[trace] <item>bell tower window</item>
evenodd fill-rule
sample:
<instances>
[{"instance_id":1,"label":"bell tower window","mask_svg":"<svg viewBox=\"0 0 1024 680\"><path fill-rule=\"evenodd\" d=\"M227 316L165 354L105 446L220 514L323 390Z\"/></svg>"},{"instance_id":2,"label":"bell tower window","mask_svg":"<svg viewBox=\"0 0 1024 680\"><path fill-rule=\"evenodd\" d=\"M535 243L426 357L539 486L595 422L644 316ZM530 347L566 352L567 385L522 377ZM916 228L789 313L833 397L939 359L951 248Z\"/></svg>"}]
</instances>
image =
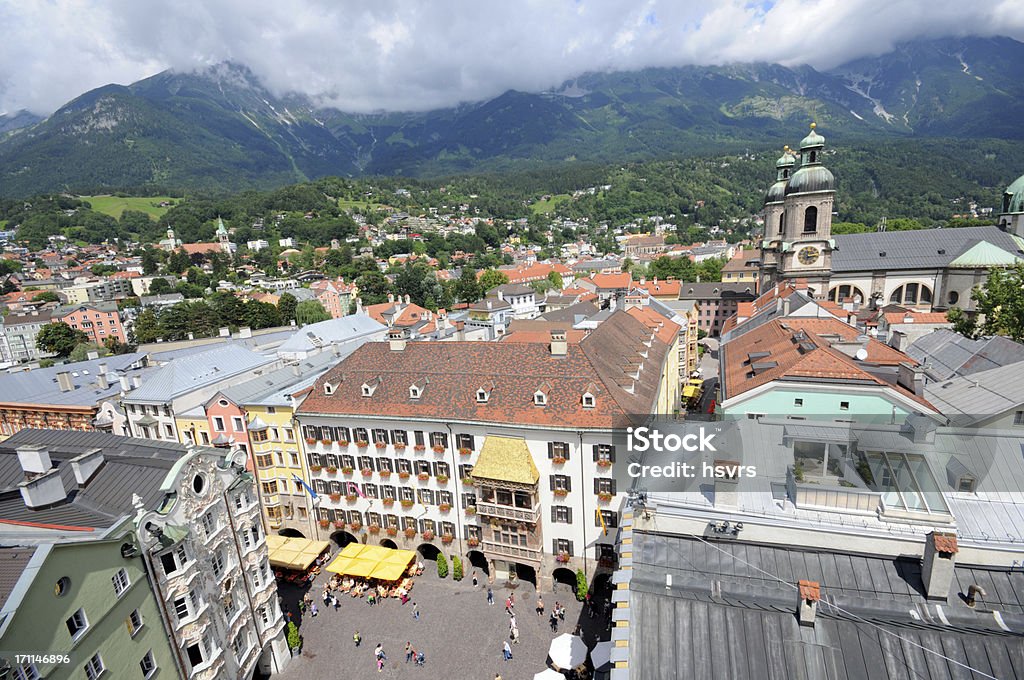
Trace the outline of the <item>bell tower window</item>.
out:
<instances>
[{"instance_id":1,"label":"bell tower window","mask_svg":"<svg viewBox=\"0 0 1024 680\"><path fill-rule=\"evenodd\" d=\"M815 163L817 160L817 152L815 151L810 151L809 156L809 163Z\"/></svg>"},{"instance_id":2,"label":"bell tower window","mask_svg":"<svg viewBox=\"0 0 1024 680\"><path fill-rule=\"evenodd\" d=\"M779 214L779 218L778 231L780 236L785 236L785 212Z\"/></svg>"},{"instance_id":3,"label":"bell tower window","mask_svg":"<svg viewBox=\"0 0 1024 680\"><path fill-rule=\"evenodd\" d=\"M817 207L811 206L806 209L804 219L804 225L803 229L804 233L812 233L817 231L817 218L818 212Z\"/></svg>"}]
</instances>

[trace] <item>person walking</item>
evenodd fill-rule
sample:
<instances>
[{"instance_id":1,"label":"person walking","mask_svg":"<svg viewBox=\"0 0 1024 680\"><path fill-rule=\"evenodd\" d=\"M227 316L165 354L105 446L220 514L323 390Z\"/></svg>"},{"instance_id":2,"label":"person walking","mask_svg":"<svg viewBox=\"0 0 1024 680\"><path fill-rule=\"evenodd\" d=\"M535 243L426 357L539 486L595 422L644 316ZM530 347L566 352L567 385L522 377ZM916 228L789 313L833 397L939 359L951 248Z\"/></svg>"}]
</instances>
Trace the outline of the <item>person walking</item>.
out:
<instances>
[{"instance_id":1,"label":"person walking","mask_svg":"<svg viewBox=\"0 0 1024 680\"><path fill-rule=\"evenodd\" d=\"M550 627L552 632L557 632L558 628L558 618L553 611L550 616L549 621Z\"/></svg>"},{"instance_id":2,"label":"person walking","mask_svg":"<svg viewBox=\"0 0 1024 680\"><path fill-rule=\"evenodd\" d=\"M506 610L507 614L512 615L514 605L511 594L506 600Z\"/></svg>"},{"instance_id":3,"label":"person walking","mask_svg":"<svg viewBox=\"0 0 1024 680\"><path fill-rule=\"evenodd\" d=\"M487 602L489 606L493 606L494 602L493 592L490 586L488 586L487 591Z\"/></svg>"},{"instance_id":4,"label":"person walking","mask_svg":"<svg viewBox=\"0 0 1024 680\"><path fill-rule=\"evenodd\" d=\"M416 666L425 666L425 654L421 651L417 653L416 652L415 663Z\"/></svg>"},{"instance_id":5,"label":"person walking","mask_svg":"<svg viewBox=\"0 0 1024 680\"><path fill-rule=\"evenodd\" d=\"M315 618L318 614L318 609L316 604L312 603L310 606L311 612L311 616Z\"/></svg>"},{"instance_id":6,"label":"person walking","mask_svg":"<svg viewBox=\"0 0 1024 680\"><path fill-rule=\"evenodd\" d=\"M478 585L478 579L477 572L474 570L472 573L472 584L475 589Z\"/></svg>"},{"instance_id":7,"label":"person walking","mask_svg":"<svg viewBox=\"0 0 1024 680\"><path fill-rule=\"evenodd\" d=\"M510 615L510 628L515 628L517 625L517 621L514 613Z\"/></svg>"},{"instance_id":8,"label":"person walking","mask_svg":"<svg viewBox=\"0 0 1024 680\"><path fill-rule=\"evenodd\" d=\"M354 632L353 636L353 640L355 647L359 647L361 643L361 637L359 632L358 630Z\"/></svg>"},{"instance_id":9,"label":"person walking","mask_svg":"<svg viewBox=\"0 0 1024 680\"><path fill-rule=\"evenodd\" d=\"M412 603L413 612L413 616L414 620L419 621L420 617L418 606L416 602Z\"/></svg>"},{"instance_id":10,"label":"person walking","mask_svg":"<svg viewBox=\"0 0 1024 680\"><path fill-rule=\"evenodd\" d=\"M536 607L536 611L538 616L543 616L545 607L542 597L538 597Z\"/></svg>"},{"instance_id":11,"label":"person walking","mask_svg":"<svg viewBox=\"0 0 1024 680\"><path fill-rule=\"evenodd\" d=\"M519 644L519 631L518 627L513 627L510 632L513 644Z\"/></svg>"},{"instance_id":12,"label":"person walking","mask_svg":"<svg viewBox=\"0 0 1024 680\"><path fill-rule=\"evenodd\" d=\"M502 680L502 678L500 674L496 673L495 676L494 680Z\"/></svg>"},{"instance_id":13,"label":"person walking","mask_svg":"<svg viewBox=\"0 0 1024 680\"><path fill-rule=\"evenodd\" d=\"M513 657L511 648L508 641L503 641L503 655L506 662L510 661Z\"/></svg>"},{"instance_id":14,"label":"person walking","mask_svg":"<svg viewBox=\"0 0 1024 680\"><path fill-rule=\"evenodd\" d=\"M410 641L407 641L405 648L405 653L406 663L410 662L415 654L415 652L412 647Z\"/></svg>"}]
</instances>

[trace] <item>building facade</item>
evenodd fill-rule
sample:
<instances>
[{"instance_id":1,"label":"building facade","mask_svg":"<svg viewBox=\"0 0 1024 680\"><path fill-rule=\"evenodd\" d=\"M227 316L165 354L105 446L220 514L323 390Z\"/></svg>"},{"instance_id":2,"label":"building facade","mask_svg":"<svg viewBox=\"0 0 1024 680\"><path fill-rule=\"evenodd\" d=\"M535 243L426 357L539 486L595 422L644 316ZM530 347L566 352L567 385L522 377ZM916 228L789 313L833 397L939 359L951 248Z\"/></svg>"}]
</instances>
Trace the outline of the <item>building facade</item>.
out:
<instances>
[{"instance_id":1,"label":"building facade","mask_svg":"<svg viewBox=\"0 0 1024 680\"><path fill-rule=\"evenodd\" d=\"M53 311L53 320L63 322L75 329L81 330L87 335L89 341L98 345L103 345L108 338L113 338L119 342L126 343L127 337L122 324L121 315L115 302L87 304L59 307Z\"/></svg>"}]
</instances>

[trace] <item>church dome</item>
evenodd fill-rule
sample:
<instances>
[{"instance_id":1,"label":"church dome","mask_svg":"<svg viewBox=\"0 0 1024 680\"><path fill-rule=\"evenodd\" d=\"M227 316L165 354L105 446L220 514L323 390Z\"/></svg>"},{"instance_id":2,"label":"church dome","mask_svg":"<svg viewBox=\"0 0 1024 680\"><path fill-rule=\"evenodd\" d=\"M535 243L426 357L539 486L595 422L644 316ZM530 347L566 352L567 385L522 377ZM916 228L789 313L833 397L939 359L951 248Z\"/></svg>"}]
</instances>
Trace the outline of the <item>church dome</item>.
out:
<instances>
[{"instance_id":1,"label":"church dome","mask_svg":"<svg viewBox=\"0 0 1024 680\"><path fill-rule=\"evenodd\" d=\"M1024 175L1023 175L1009 185L1004 193L1002 214L1024 213Z\"/></svg>"},{"instance_id":2,"label":"church dome","mask_svg":"<svg viewBox=\"0 0 1024 680\"><path fill-rule=\"evenodd\" d=\"M784 153L776 162L777 169L782 169L794 166L796 160L795 156L787 145L784 149Z\"/></svg>"},{"instance_id":3,"label":"church dome","mask_svg":"<svg viewBox=\"0 0 1024 680\"><path fill-rule=\"evenodd\" d=\"M800 152L814 148L823 147L825 143L824 137L817 133L815 129L817 124L811 123L811 129L808 135L800 141Z\"/></svg>"},{"instance_id":4,"label":"church dome","mask_svg":"<svg viewBox=\"0 0 1024 680\"><path fill-rule=\"evenodd\" d=\"M803 193L834 190L835 184L833 175L826 167L819 165L803 166L795 172L790 179L785 189L785 195L797 193Z\"/></svg>"},{"instance_id":5,"label":"church dome","mask_svg":"<svg viewBox=\"0 0 1024 680\"><path fill-rule=\"evenodd\" d=\"M770 187L766 194L764 201L764 204L783 201L785 196L787 184L787 180L778 180Z\"/></svg>"}]
</instances>

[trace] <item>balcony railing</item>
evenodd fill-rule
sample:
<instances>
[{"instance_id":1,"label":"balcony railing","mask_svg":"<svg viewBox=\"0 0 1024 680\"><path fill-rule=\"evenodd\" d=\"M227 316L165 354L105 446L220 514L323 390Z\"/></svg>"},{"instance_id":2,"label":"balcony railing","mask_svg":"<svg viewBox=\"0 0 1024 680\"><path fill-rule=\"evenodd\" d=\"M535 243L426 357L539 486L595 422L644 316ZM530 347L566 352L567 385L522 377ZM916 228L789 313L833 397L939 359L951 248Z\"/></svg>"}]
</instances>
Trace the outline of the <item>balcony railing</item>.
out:
<instances>
[{"instance_id":1,"label":"balcony railing","mask_svg":"<svg viewBox=\"0 0 1024 680\"><path fill-rule=\"evenodd\" d=\"M538 561L541 559L541 549L537 549L520 546L513 546L494 542L484 541L482 544L485 551L491 553L505 556Z\"/></svg>"},{"instance_id":2,"label":"balcony railing","mask_svg":"<svg viewBox=\"0 0 1024 680\"><path fill-rule=\"evenodd\" d=\"M481 515L526 522L536 524L540 518L540 505L536 506L532 509L518 508L486 502L478 501L476 505L477 510L477 514Z\"/></svg>"}]
</instances>

